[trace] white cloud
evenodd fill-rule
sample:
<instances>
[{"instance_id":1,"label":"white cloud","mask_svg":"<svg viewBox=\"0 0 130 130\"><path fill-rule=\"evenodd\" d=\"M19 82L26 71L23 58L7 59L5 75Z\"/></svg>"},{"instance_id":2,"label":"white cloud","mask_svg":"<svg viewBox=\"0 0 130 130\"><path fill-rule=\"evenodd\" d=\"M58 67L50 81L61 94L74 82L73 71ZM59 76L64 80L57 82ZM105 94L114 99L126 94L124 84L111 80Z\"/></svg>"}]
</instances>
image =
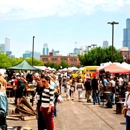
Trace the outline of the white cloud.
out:
<instances>
[{"instance_id":1,"label":"white cloud","mask_svg":"<svg viewBox=\"0 0 130 130\"><path fill-rule=\"evenodd\" d=\"M3 19L25 19L37 17L42 17L52 15L66 16L76 14L84 14L89 15L99 10L104 11L116 11L122 9L129 9L130 4L130 0L0 0L0 18Z\"/></svg>"}]
</instances>

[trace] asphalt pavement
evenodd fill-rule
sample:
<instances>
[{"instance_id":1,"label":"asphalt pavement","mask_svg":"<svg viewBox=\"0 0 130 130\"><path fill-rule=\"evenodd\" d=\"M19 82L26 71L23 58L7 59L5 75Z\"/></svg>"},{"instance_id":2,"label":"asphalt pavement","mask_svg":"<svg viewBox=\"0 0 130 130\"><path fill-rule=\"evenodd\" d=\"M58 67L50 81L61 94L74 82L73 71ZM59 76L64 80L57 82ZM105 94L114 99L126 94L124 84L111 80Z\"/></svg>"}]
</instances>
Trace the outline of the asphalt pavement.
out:
<instances>
[{"instance_id":1,"label":"asphalt pavement","mask_svg":"<svg viewBox=\"0 0 130 130\"><path fill-rule=\"evenodd\" d=\"M71 101L65 101L62 103L57 104L57 117L54 118L55 124L55 130L125 130L125 119L122 114L116 114L116 105L113 105L113 108L105 108L102 103L99 106L98 104L94 105L91 103L87 103L85 98L80 102L78 102L77 97L74 101L70 100ZM37 130L37 122L36 120L22 121L7 120L8 124L8 126L25 126L33 128L31 129L33 130ZM65 96L64 92L62 95L63 99Z\"/></svg>"}]
</instances>

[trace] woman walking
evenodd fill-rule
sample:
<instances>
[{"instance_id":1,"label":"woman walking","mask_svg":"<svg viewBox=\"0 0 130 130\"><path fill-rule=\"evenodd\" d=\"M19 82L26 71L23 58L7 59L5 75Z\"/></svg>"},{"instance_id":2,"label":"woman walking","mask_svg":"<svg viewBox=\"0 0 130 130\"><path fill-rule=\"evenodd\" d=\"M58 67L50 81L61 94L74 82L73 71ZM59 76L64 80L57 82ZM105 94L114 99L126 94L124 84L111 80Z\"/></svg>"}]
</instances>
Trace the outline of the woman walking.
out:
<instances>
[{"instance_id":1,"label":"woman walking","mask_svg":"<svg viewBox=\"0 0 130 130\"><path fill-rule=\"evenodd\" d=\"M41 79L39 79L40 81L37 81L36 93L35 97L37 101L37 105L36 110L38 114L38 118L37 122L38 126L38 130L42 130L46 129L46 127L45 120L43 118L41 110L40 112L41 100L42 92L44 88L44 83L41 81L44 80L44 78Z\"/></svg>"},{"instance_id":2,"label":"woman walking","mask_svg":"<svg viewBox=\"0 0 130 130\"><path fill-rule=\"evenodd\" d=\"M44 87L41 97L41 105L40 109L42 113L42 115L45 121L46 127L47 130L54 130L54 88L49 84L50 78L49 76L45 76L45 79L41 81L43 82L45 87Z\"/></svg>"},{"instance_id":3,"label":"woman walking","mask_svg":"<svg viewBox=\"0 0 130 130\"><path fill-rule=\"evenodd\" d=\"M126 113L126 130L130 130L130 81L128 84L127 90L128 88L128 92L127 92L124 104L124 110L125 108L127 112Z\"/></svg>"},{"instance_id":4,"label":"woman walking","mask_svg":"<svg viewBox=\"0 0 130 130\"><path fill-rule=\"evenodd\" d=\"M83 95L81 94L83 94L84 86L82 82L82 79L79 79L77 82L76 87L78 94L78 99L79 103L81 100Z\"/></svg>"},{"instance_id":5,"label":"woman walking","mask_svg":"<svg viewBox=\"0 0 130 130\"><path fill-rule=\"evenodd\" d=\"M72 79L71 89L71 93L72 97L71 95L72 102L74 100L75 92L75 83L76 85L75 79Z\"/></svg>"}]
</instances>

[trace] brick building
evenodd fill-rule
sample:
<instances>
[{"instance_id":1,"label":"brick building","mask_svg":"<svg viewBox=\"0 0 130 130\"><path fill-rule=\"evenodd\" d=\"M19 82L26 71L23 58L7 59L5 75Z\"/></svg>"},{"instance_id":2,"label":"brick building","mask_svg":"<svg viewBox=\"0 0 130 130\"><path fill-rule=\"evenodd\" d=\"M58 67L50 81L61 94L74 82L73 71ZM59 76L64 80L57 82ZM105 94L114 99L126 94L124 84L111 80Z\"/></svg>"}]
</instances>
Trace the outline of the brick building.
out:
<instances>
[{"instance_id":1,"label":"brick building","mask_svg":"<svg viewBox=\"0 0 130 130\"><path fill-rule=\"evenodd\" d=\"M49 62L51 63L52 62L58 64L62 63L60 62L62 61L66 61L64 62L68 63L69 66L76 66L80 65L80 62L78 56L70 56L72 55L67 56L63 56L59 55L53 56L53 53L49 53L49 55L42 55L40 56L40 60L44 62L44 64L45 64Z\"/></svg>"},{"instance_id":2,"label":"brick building","mask_svg":"<svg viewBox=\"0 0 130 130\"><path fill-rule=\"evenodd\" d=\"M121 50L120 53L124 58L124 61L129 64L130 64L130 51L129 50L125 51L127 50Z\"/></svg>"}]
</instances>

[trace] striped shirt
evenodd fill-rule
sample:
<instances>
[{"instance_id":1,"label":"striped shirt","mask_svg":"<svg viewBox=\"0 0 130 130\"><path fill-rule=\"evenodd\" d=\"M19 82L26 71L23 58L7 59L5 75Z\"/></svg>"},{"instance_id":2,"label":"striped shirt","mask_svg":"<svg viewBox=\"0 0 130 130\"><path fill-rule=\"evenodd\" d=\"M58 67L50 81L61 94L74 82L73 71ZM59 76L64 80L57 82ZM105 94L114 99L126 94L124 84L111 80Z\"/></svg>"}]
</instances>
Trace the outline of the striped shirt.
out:
<instances>
[{"instance_id":1,"label":"striped shirt","mask_svg":"<svg viewBox=\"0 0 130 130\"><path fill-rule=\"evenodd\" d=\"M50 84L50 87L48 88L44 88L41 96L41 103L42 107L49 107L50 103L53 107L54 105L54 89Z\"/></svg>"}]
</instances>

